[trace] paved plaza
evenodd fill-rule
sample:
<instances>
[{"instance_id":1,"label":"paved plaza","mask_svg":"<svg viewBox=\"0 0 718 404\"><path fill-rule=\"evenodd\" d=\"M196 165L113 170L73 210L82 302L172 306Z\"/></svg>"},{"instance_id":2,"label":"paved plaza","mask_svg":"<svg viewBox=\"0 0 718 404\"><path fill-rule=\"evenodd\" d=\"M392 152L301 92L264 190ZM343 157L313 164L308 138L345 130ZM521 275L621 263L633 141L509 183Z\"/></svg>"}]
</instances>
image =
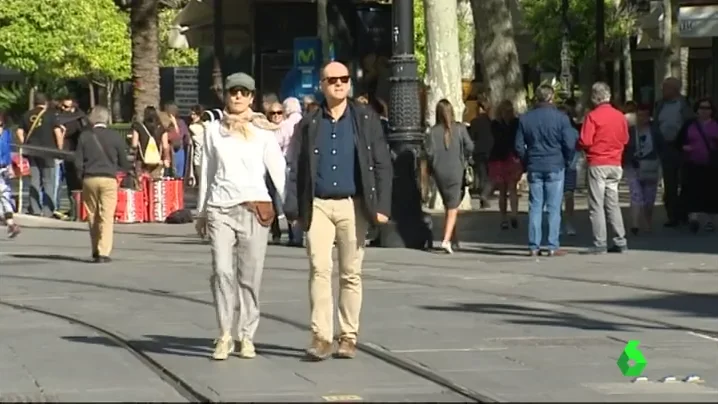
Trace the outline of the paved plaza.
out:
<instances>
[{"instance_id":1,"label":"paved plaza","mask_svg":"<svg viewBox=\"0 0 718 404\"><path fill-rule=\"evenodd\" d=\"M366 349L353 360L331 359L321 363L303 362L301 353L309 342L308 321L307 261L303 249L270 246L262 289L263 318L257 336L258 358L214 362L208 359L217 330L208 281L210 270L208 246L193 236L193 225L144 224L118 226L113 263L105 265L87 264L89 239L84 224L20 217L25 231L15 240L0 239L0 300L61 313L113 331L213 401L418 401L449 402L472 401L455 390L498 401L715 401L718 396L718 235L656 228L656 233L630 239L627 254L588 256L573 254L560 258L530 258L525 256L526 216L521 215L519 231L500 231L498 213L486 210L461 216L460 235L465 250L452 256L412 250L368 249L364 270L364 304L360 339ZM0 401L178 401L184 398L128 352L97 333L50 316L0 306ZM637 340L648 364L643 373L649 380L635 383L619 371L616 362L628 340ZM587 213L580 212L578 237L562 239L570 253L589 244ZM665 376L684 377L693 374L701 376L703 383L660 383ZM385 352L404 367L373 356L371 352ZM432 376L433 381L406 370L407 366ZM456 389L450 389L435 380L451 381Z\"/></svg>"}]
</instances>

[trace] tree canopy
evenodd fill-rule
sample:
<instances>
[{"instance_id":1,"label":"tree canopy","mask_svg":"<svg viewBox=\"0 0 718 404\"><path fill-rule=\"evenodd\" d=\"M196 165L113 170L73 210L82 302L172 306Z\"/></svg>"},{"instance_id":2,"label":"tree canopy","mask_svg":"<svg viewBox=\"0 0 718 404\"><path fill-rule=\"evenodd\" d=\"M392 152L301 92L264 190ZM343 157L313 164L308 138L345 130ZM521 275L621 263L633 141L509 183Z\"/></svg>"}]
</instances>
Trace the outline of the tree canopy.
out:
<instances>
[{"instance_id":1,"label":"tree canopy","mask_svg":"<svg viewBox=\"0 0 718 404\"><path fill-rule=\"evenodd\" d=\"M127 79L130 74L130 42L126 15L119 11L112 0L3 0L0 10L0 65L17 70L36 80L45 77L64 78L87 77L101 77L116 80Z\"/></svg>"},{"instance_id":2,"label":"tree canopy","mask_svg":"<svg viewBox=\"0 0 718 404\"><path fill-rule=\"evenodd\" d=\"M561 61L560 56L561 45L564 27L561 10L561 0L520 0L520 5L525 26L532 34L537 48L533 56L533 63L539 63L548 68L559 69ZM582 61L594 51L596 34L595 25L596 2L592 0L569 0L568 17L570 29L569 33L571 54L575 62ZM635 14L624 0L619 7L612 0L605 0L605 14L606 45L610 46L633 32L635 25Z\"/></svg>"},{"instance_id":3,"label":"tree canopy","mask_svg":"<svg viewBox=\"0 0 718 404\"><path fill-rule=\"evenodd\" d=\"M197 49L174 49L169 47L169 35L172 22L180 10L174 9L165 9L160 11L159 16L159 33L160 65L163 67L194 67L198 65L198 53Z\"/></svg>"}]
</instances>

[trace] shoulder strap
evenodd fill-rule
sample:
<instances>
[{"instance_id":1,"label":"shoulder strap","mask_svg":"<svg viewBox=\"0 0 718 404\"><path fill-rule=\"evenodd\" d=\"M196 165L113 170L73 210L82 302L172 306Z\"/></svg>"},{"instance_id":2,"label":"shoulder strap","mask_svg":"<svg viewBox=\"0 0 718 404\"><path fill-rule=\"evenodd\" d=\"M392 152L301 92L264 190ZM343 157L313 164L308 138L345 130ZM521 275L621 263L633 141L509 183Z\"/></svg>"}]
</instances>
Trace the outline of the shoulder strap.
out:
<instances>
[{"instance_id":1,"label":"shoulder strap","mask_svg":"<svg viewBox=\"0 0 718 404\"><path fill-rule=\"evenodd\" d=\"M42 116L44 115L47 110L47 108L45 108L40 111L36 117L36 118L32 123L27 135L24 140L25 144L29 140L31 136L34 132L38 125L40 121Z\"/></svg>"},{"instance_id":2,"label":"shoulder strap","mask_svg":"<svg viewBox=\"0 0 718 404\"><path fill-rule=\"evenodd\" d=\"M161 147L154 138L147 127L143 124L145 123L140 123L141 126L145 133L148 137L148 141L147 144L143 148L141 142L140 143L140 147L138 148L142 161L144 161L144 150L142 150L148 146L150 141L155 141L156 145L160 151L160 156L162 155L160 147Z\"/></svg>"},{"instance_id":3,"label":"shoulder strap","mask_svg":"<svg viewBox=\"0 0 718 404\"><path fill-rule=\"evenodd\" d=\"M703 127L700 122L696 121L693 123L695 124L708 151L711 152L715 151L713 147L711 145L705 132Z\"/></svg>"},{"instance_id":4,"label":"shoulder strap","mask_svg":"<svg viewBox=\"0 0 718 404\"><path fill-rule=\"evenodd\" d=\"M114 164L113 160L109 157L109 154L105 148L99 140L93 127L90 131L90 132L95 144L96 144L105 158L110 164Z\"/></svg>"}]
</instances>

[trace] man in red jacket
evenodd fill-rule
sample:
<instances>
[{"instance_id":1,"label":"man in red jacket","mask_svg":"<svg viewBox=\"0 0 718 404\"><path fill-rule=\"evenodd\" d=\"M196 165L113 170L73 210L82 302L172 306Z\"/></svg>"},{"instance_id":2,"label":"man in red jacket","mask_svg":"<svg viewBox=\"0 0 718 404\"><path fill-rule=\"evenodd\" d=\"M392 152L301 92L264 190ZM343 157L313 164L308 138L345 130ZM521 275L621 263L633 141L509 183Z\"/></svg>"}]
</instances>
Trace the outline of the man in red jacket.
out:
<instances>
[{"instance_id":1,"label":"man in red jacket","mask_svg":"<svg viewBox=\"0 0 718 404\"><path fill-rule=\"evenodd\" d=\"M610 88L605 82L597 82L592 86L591 99L595 107L585 118L580 134L579 147L585 150L588 167L589 199L589 214L593 232L593 248L589 249L587 253L598 254L609 252L620 253L627 250L627 245L624 226L619 201L618 187L622 176L622 155L629 138L627 121L623 113L615 108L610 104L611 92ZM606 215L614 234L612 247L607 248L607 236Z\"/></svg>"}]
</instances>

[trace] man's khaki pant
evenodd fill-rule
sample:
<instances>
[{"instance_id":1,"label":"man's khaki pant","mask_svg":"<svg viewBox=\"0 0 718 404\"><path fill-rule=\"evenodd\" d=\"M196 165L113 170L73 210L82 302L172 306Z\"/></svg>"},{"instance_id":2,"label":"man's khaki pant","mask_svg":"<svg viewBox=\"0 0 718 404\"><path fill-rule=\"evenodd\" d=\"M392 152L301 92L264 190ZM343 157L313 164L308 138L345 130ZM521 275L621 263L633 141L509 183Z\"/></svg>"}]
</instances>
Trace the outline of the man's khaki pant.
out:
<instances>
[{"instance_id":1,"label":"man's khaki pant","mask_svg":"<svg viewBox=\"0 0 718 404\"><path fill-rule=\"evenodd\" d=\"M82 199L87 214L90 232L92 251L100 256L109 257L112 250L113 242L113 236L114 218L117 202L117 196L118 186L116 178L98 177L88 177L83 180Z\"/></svg>"},{"instance_id":2,"label":"man's khaki pant","mask_svg":"<svg viewBox=\"0 0 718 404\"><path fill-rule=\"evenodd\" d=\"M310 293L311 327L314 335L325 341L333 341L333 321L332 270L333 266L332 253L335 238L337 248L340 279L339 316L340 338L348 338L355 341L358 333L362 299L361 273L366 235L369 225L366 219L359 199L348 198L335 200L314 198L312 221L307 236L307 250L310 261Z\"/></svg>"}]
</instances>

